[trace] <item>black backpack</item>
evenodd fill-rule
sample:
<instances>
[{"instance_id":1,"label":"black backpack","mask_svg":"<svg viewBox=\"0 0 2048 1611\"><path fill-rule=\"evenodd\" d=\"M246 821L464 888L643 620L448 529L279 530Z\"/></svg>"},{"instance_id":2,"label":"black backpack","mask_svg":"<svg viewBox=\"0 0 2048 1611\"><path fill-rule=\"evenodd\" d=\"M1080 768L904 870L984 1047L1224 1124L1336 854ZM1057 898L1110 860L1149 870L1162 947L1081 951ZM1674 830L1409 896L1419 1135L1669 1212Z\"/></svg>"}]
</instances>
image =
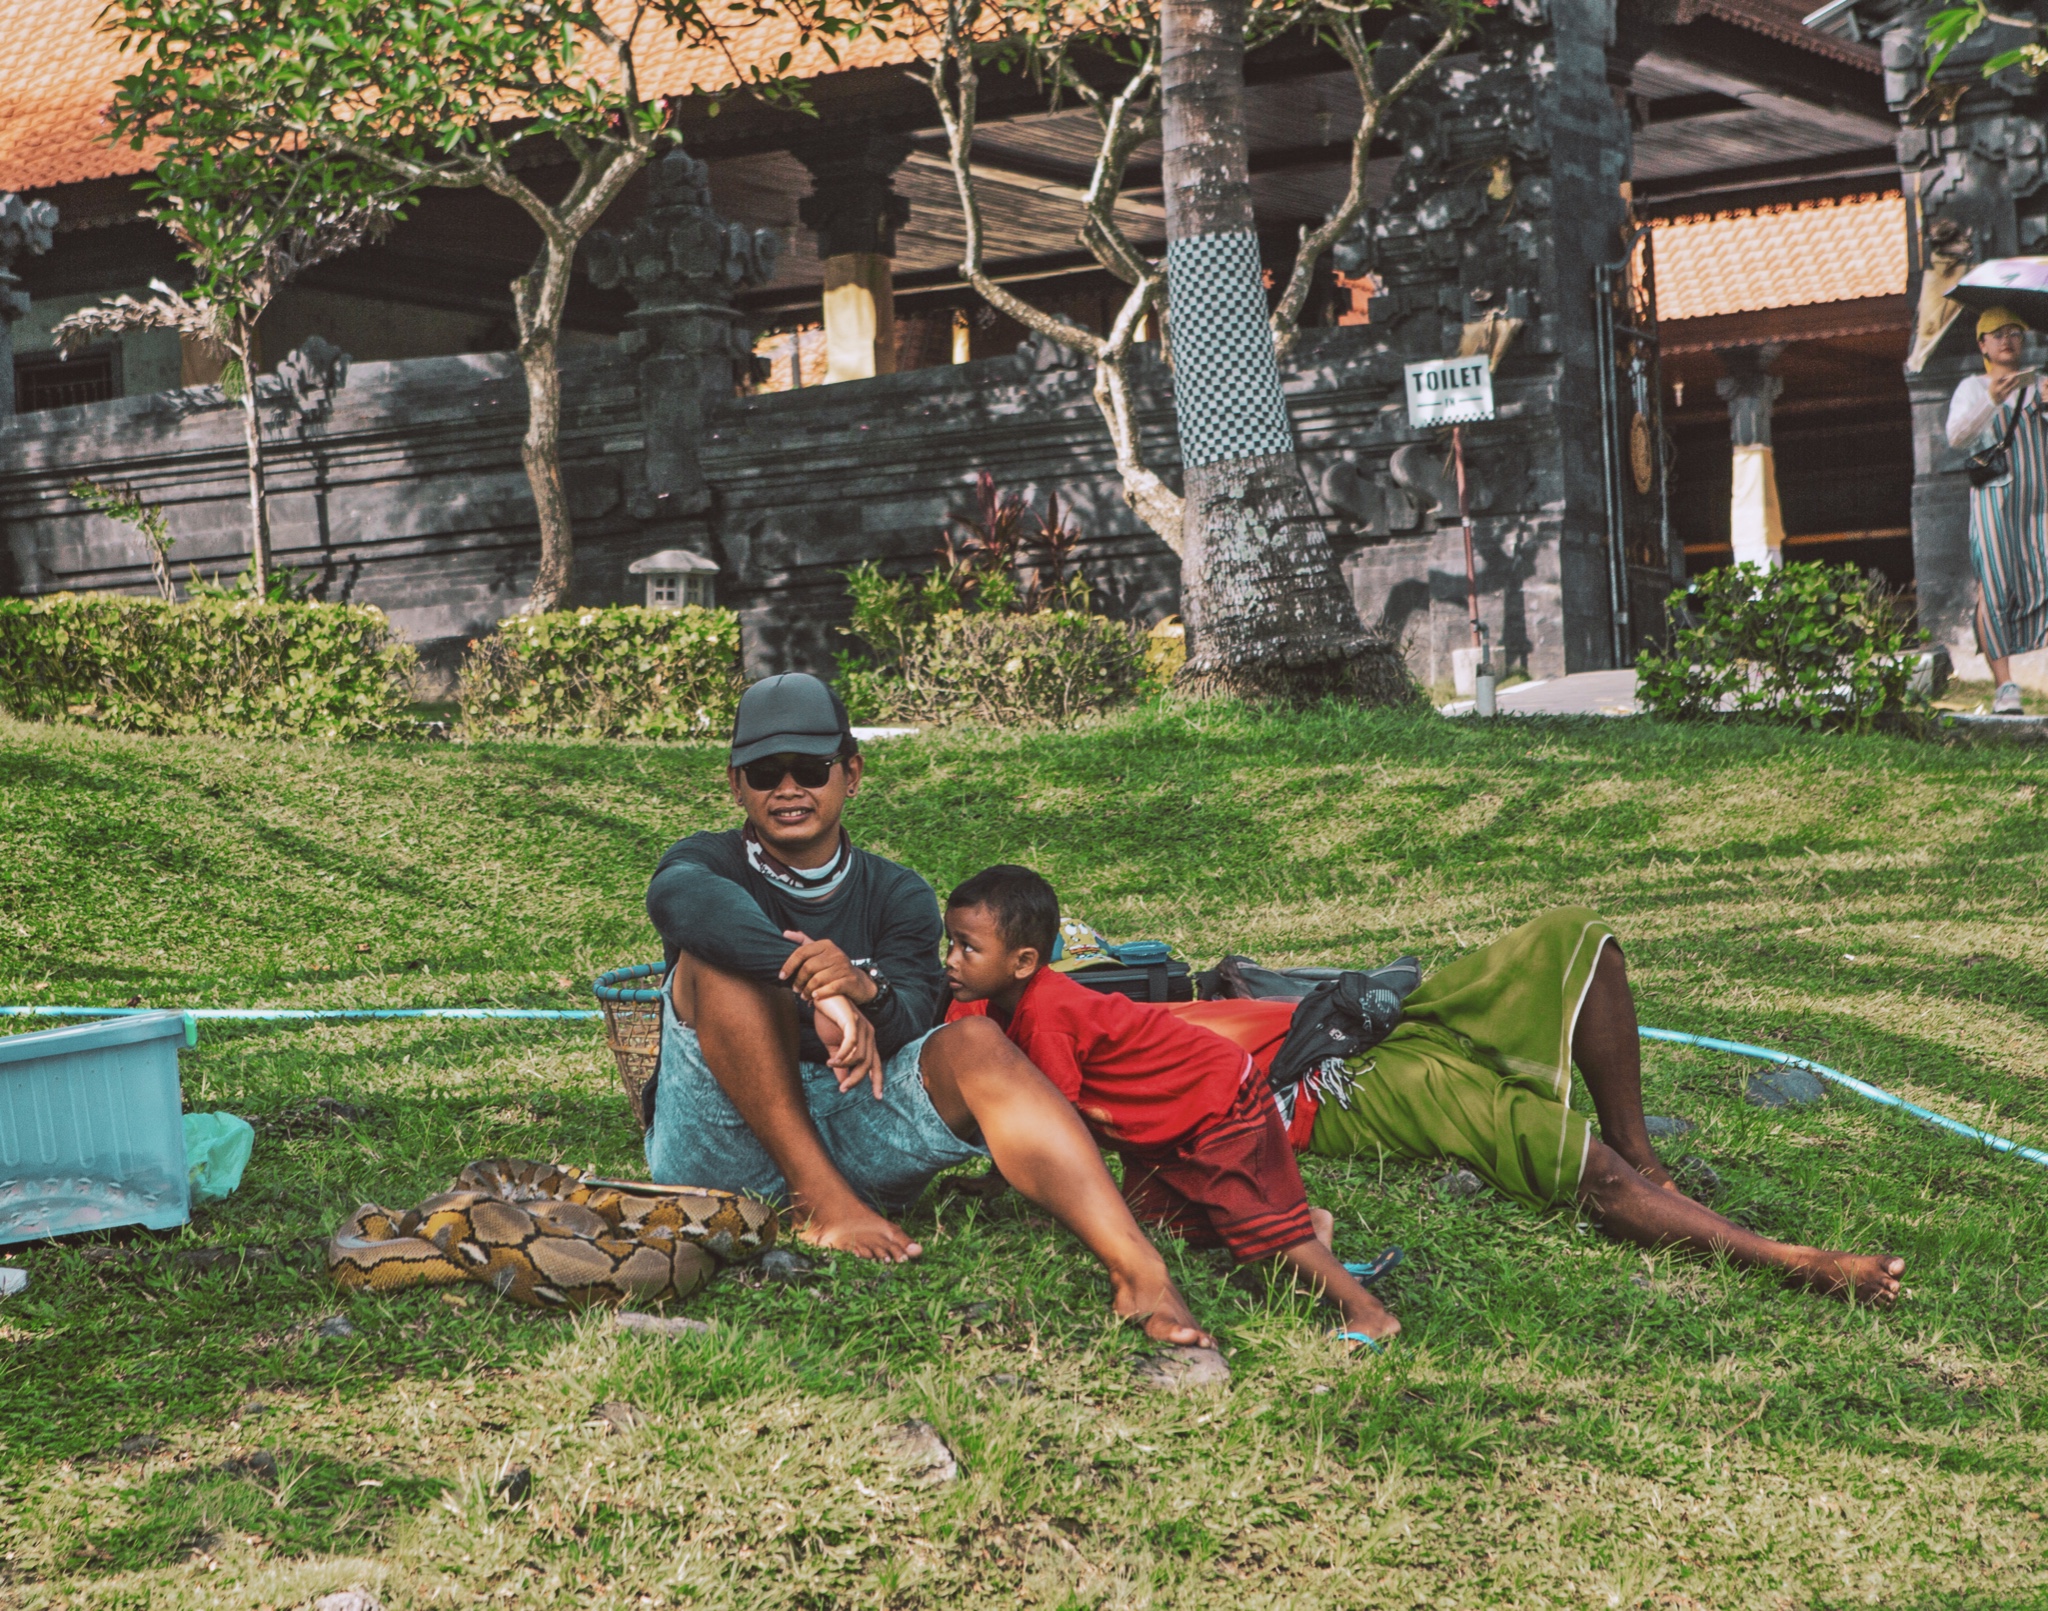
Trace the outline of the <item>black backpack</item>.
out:
<instances>
[{"instance_id":1,"label":"black backpack","mask_svg":"<svg viewBox=\"0 0 2048 1611\"><path fill-rule=\"evenodd\" d=\"M1291 970L1268 970L1241 956L1229 956L1200 977L1202 999L1297 999L1289 1030L1270 1067L1267 1084L1277 1092L1296 1085L1321 1061L1357 1055L1384 1040L1402 1020L1402 1001L1419 985L1422 975L1418 959L1408 955L1371 972L1318 968Z\"/></svg>"}]
</instances>

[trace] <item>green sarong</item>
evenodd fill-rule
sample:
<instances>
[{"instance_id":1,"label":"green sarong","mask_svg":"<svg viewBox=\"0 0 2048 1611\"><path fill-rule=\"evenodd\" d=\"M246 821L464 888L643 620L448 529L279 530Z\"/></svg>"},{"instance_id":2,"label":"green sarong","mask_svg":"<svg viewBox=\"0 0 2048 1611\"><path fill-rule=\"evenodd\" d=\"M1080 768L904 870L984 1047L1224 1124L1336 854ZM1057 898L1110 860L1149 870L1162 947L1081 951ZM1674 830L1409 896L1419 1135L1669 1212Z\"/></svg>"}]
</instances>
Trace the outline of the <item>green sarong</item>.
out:
<instances>
[{"instance_id":1,"label":"green sarong","mask_svg":"<svg viewBox=\"0 0 2048 1611\"><path fill-rule=\"evenodd\" d=\"M1604 943L1613 936L1608 925L1588 908L1563 908L1552 911L1428 976L1404 1004L1404 1020L1384 1042L1346 1064L1345 1078L1325 1080L1308 1150L1319 1155L1459 1159L1504 1195L1539 1209L1573 1202L1592 1135L1589 1120L1569 1107L1572 1033Z\"/></svg>"}]
</instances>

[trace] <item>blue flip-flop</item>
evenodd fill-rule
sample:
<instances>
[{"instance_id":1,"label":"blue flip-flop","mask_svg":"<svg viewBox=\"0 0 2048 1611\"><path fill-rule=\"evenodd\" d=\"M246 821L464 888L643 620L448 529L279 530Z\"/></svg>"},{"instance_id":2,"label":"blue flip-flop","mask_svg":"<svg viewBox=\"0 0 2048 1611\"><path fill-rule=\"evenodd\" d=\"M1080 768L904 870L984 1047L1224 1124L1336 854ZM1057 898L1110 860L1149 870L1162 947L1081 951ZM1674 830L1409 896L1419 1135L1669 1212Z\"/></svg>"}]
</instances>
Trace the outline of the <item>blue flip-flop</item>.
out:
<instances>
[{"instance_id":1,"label":"blue flip-flop","mask_svg":"<svg viewBox=\"0 0 2048 1611\"><path fill-rule=\"evenodd\" d=\"M1341 1329L1333 1334L1335 1340L1360 1343L1369 1351L1376 1354L1383 1353L1396 1338L1376 1339L1364 1333L1347 1329Z\"/></svg>"},{"instance_id":2,"label":"blue flip-flop","mask_svg":"<svg viewBox=\"0 0 2048 1611\"><path fill-rule=\"evenodd\" d=\"M1364 1286L1369 1287L1396 1269L1405 1259L1404 1249L1398 1245L1389 1247L1369 1262L1344 1263L1344 1270Z\"/></svg>"}]
</instances>

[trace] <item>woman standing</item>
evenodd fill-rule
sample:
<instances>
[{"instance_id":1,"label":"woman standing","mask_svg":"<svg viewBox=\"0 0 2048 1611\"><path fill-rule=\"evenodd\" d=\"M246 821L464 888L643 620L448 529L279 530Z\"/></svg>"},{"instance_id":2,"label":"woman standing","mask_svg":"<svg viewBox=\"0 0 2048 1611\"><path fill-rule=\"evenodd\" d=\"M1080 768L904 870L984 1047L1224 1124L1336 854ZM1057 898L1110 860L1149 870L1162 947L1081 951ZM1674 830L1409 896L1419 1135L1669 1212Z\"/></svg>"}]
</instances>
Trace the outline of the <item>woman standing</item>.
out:
<instances>
[{"instance_id":1,"label":"woman standing","mask_svg":"<svg viewBox=\"0 0 2048 1611\"><path fill-rule=\"evenodd\" d=\"M1976 331L1987 374L1965 378L1954 394L1946 424L1950 446L1977 452L2004 444L2003 462L1991 479L1971 488L1970 549L1979 592L1976 616L1977 637L1997 685L1992 711L2002 716L2023 714L2020 689L2011 677L2011 656L2048 644L2048 418L2035 368L2021 366L2027 324L2008 309L1994 307L1980 314Z\"/></svg>"}]
</instances>

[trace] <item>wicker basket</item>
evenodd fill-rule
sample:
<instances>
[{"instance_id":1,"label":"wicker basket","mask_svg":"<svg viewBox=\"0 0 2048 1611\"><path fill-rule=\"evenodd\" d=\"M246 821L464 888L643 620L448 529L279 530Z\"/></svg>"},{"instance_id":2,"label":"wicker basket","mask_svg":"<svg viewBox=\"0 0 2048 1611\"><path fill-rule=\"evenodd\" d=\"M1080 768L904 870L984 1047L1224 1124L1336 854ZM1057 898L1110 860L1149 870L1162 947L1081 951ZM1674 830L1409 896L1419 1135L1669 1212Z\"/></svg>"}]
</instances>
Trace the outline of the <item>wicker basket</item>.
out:
<instances>
[{"instance_id":1,"label":"wicker basket","mask_svg":"<svg viewBox=\"0 0 2048 1611\"><path fill-rule=\"evenodd\" d=\"M607 1043L615 1057L626 1096L643 1129L652 1124L651 1088L658 1067L662 1028L662 979L667 965L652 963L613 969L598 978L593 989L605 1013ZM649 985L635 987L638 980L649 980Z\"/></svg>"}]
</instances>

